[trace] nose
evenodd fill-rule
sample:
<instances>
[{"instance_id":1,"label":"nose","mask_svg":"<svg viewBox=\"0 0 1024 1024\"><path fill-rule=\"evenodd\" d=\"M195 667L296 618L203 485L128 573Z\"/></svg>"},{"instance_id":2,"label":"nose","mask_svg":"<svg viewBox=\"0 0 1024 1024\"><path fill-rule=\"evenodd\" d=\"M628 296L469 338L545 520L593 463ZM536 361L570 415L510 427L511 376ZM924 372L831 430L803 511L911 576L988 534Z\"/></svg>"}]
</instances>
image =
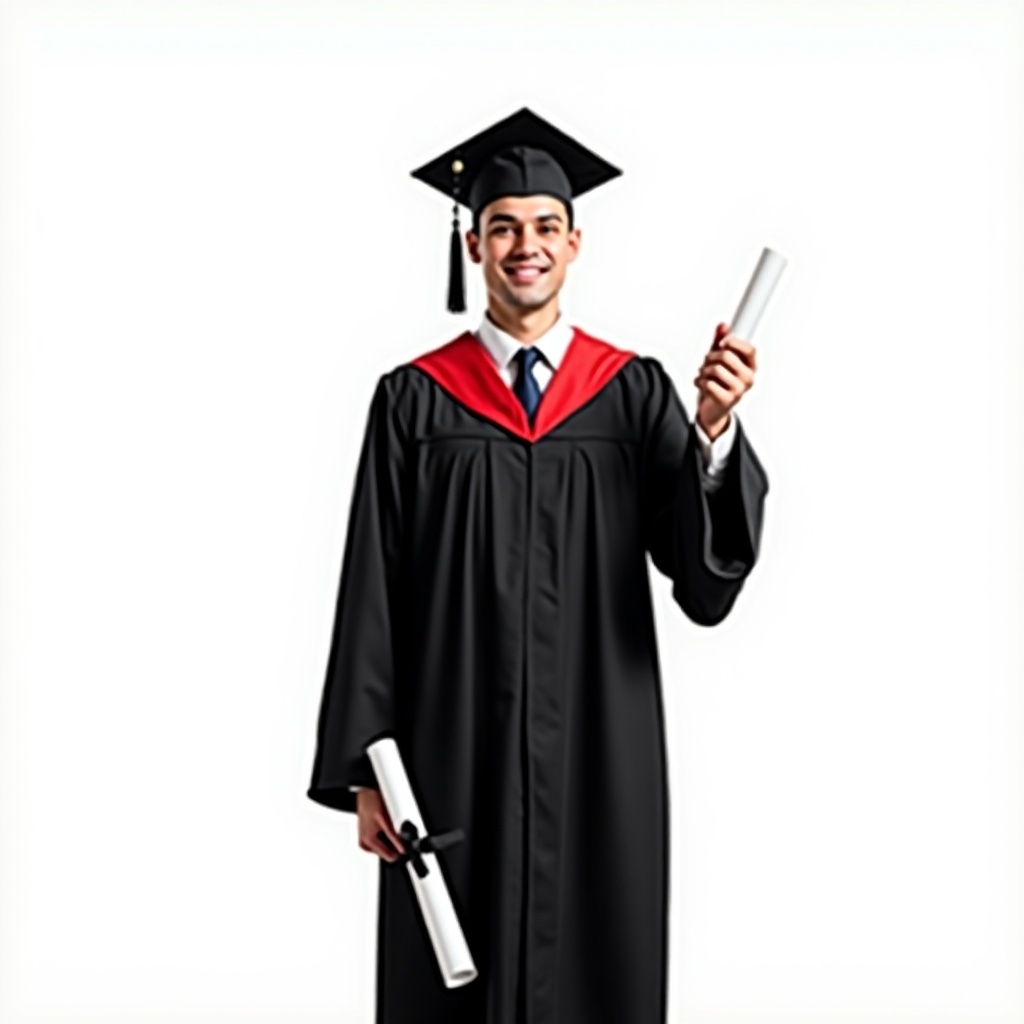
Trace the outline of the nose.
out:
<instances>
[{"instance_id":1,"label":"nose","mask_svg":"<svg viewBox=\"0 0 1024 1024\"><path fill-rule=\"evenodd\" d=\"M521 257L534 255L538 252L537 233L532 225L525 224L517 237L517 243L514 249L514 254Z\"/></svg>"}]
</instances>

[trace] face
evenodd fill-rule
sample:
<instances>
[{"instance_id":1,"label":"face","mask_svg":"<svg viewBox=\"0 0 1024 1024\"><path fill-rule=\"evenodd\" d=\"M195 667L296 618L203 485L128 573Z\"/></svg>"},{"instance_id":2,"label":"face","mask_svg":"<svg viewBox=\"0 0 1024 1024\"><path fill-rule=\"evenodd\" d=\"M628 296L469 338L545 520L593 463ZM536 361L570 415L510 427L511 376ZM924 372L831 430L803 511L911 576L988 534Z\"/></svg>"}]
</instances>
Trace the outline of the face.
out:
<instances>
[{"instance_id":1,"label":"face","mask_svg":"<svg viewBox=\"0 0 1024 1024\"><path fill-rule=\"evenodd\" d=\"M466 239L470 260L482 265L487 290L491 301L516 313L539 309L555 301L564 281L568 264L575 260L580 246L580 228L568 229L568 211L561 200L545 195L501 197L488 204L480 213L480 236L467 231Z\"/></svg>"}]
</instances>

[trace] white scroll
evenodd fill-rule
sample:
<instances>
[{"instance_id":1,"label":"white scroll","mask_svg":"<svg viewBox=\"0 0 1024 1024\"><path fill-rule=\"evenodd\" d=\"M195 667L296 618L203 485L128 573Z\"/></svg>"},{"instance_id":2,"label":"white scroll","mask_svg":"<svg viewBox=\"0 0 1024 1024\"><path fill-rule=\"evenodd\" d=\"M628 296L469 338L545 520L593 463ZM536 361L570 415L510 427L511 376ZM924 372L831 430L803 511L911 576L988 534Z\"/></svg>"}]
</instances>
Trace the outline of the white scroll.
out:
<instances>
[{"instance_id":1,"label":"white scroll","mask_svg":"<svg viewBox=\"0 0 1024 1024\"><path fill-rule=\"evenodd\" d=\"M788 262L785 258L770 248L765 247L741 300L732 321L729 325L729 333L744 340L750 340L783 270Z\"/></svg>"},{"instance_id":2,"label":"white scroll","mask_svg":"<svg viewBox=\"0 0 1024 1024\"><path fill-rule=\"evenodd\" d=\"M462 831L458 829L436 836L429 835L423 821L395 740L385 736L368 745L366 749L379 783L384 803L396 831L403 837L407 869L433 945L444 983L449 988L465 985L478 975L434 851L461 839Z\"/></svg>"}]
</instances>

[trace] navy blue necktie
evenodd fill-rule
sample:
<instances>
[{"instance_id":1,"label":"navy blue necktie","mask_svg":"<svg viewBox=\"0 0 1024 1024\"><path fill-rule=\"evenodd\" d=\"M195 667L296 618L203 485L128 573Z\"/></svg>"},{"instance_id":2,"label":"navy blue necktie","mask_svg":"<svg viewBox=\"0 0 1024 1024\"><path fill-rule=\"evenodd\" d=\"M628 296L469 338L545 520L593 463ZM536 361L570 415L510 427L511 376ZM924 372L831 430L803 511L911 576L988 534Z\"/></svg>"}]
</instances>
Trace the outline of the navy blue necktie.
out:
<instances>
[{"instance_id":1,"label":"navy blue necktie","mask_svg":"<svg viewBox=\"0 0 1024 1024\"><path fill-rule=\"evenodd\" d=\"M538 384L533 375L533 366L543 356L533 345L520 347L513 358L517 364L518 368L513 386L513 391L523 406L532 427L535 413L540 400L541 392Z\"/></svg>"}]
</instances>

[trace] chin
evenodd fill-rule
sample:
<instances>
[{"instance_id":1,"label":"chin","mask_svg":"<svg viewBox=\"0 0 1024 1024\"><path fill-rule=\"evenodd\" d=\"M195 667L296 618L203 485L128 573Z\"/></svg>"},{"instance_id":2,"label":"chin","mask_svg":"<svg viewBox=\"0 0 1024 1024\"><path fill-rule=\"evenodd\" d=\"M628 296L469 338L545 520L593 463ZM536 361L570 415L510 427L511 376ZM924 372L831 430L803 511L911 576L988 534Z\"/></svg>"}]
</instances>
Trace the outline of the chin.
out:
<instances>
[{"instance_id":1,"label":"chin","mask_svg":"<svg viewBox=\"0 0 1024 1024\"><path fill-rule=\"evenodd\" d=\"M506 291L505 297L508 304L522 309L536 309L547 305L557 293L556 289L543 292L524 292Z\"/></svg>"}]
</instances>

